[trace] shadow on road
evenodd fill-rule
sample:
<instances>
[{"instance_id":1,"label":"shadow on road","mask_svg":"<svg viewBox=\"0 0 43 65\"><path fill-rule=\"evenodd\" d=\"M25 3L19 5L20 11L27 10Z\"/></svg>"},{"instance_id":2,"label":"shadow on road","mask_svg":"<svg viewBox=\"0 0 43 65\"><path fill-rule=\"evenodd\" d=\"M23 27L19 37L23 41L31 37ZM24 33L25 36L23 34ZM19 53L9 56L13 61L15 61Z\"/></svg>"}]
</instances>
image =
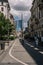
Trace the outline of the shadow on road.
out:
<instances>
[{"instance_id":1,"label":"shadow on road","mask_svg":"<svg viewBox=\"0 0 43 65\"><path fill-rule=\"evenodd\" d=\"M43 54L40 53L39 50L35 50L34 47L30 47L29 45L25 44L23 40L21 39L19 39L22 45L28 53L29 55L30 53L30 55L35 61L37 65L43 65ZM29 44L29 43L28 42L28 44Z\"/></svg>"}]
</instances>

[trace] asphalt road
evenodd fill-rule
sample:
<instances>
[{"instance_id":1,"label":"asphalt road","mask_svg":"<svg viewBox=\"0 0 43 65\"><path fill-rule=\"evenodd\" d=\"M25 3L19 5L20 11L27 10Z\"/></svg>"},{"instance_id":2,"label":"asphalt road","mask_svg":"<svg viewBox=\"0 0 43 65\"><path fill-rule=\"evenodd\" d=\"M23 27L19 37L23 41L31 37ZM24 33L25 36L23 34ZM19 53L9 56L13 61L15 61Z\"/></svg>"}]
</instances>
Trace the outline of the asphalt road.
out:
<instances>
[{"instance_id":1,"label":"asphalt road","mask_svg":"<svg viewBox=\"0 0 43 65\"><path fill-rule=\"evenodd\" d=\"M8 51L5 52L5 55L2 58L1 62L0 62L0 65L39 65L40 64L40 65L43 65L43 64L41 64L43 62L43 54L42 54L41 53L39 54L38 50L33 49L33 47L27 44L26 44L26 42L24 44L21 39L16 39L14 42L11 48ZM38 55L39 54L39 55Z\"/></svg>"}]
</instances>

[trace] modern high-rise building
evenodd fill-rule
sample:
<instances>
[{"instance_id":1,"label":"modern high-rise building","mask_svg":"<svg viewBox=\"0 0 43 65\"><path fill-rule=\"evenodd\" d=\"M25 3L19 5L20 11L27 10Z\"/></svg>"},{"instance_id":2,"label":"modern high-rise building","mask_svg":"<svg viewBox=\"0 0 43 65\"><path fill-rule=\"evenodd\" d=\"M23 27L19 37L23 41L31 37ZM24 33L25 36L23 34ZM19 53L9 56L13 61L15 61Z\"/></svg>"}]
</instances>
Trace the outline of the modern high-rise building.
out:
<instances>
[{"instance_id":1,"label":"modern high-rise building","mask_svg":"<svg viewBox=\"0 0 43 65\"><path fill-rule=\"evenodd\" d=\"M21 31L22 29L22 20L17 20L16 23L16 31Z\"/></svg>"}]
</instances>

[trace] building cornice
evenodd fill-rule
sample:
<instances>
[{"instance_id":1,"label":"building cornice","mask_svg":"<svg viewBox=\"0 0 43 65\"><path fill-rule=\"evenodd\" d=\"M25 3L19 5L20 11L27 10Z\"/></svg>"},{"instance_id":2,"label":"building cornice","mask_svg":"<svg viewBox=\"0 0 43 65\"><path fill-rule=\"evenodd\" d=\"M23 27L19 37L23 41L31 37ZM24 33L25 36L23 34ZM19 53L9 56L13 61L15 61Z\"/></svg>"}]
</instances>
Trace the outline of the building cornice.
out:
<instances>
[{"instance_id":1,"label":"building cornice","mask_svg":"<svg viewBox=\"0 0 43 65\"><path fill-rule=\"evenodd\" d=\"M8 2L8 0L0 0L0 2Z\"/></svg>"},{"instance_id":2,"label":"building cornice","mask_svg":"<svg viewBox=\"0 0 43 65\"><path fill-rule=\"evenodd\" d=\"M33 0L33 3L31 4L34 4L35 0Z\"/></svg>"},{"instance_id":3,"label":"building cornice","mask_svg":"<svg viewBox=\"0 0 43 65\"><path fill-rule=\"evenodd\" d=\"M8 0L0 0L1 3L6 3L7 4L8 9L9 8L10 11L10 6ZM6 5L2 4L0 4L0 6L6 6Z\"/></svg>"}]
</instances>

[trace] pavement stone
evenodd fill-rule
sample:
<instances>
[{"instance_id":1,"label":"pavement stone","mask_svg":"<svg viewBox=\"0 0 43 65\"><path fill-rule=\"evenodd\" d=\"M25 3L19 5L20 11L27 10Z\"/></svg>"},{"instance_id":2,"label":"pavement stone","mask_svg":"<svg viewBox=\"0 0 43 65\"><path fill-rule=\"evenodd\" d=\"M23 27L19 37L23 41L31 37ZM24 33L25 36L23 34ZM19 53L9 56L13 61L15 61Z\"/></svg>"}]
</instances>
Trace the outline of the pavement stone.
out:
<instances>
[{"instance_id":1,"label":"pavement stone","mask_svg":"<svg viewBox=\"0 0 43 65\"><path fill-rule=\"evenodd\" d=\"M22 46L18 38L15 42L15 45L12 51L12 55L16 58L26 63L32 63L36 64L36 63L32 57L31 58L30 53L29 55L23 46Z\"/></svg>"}]
</instances>

